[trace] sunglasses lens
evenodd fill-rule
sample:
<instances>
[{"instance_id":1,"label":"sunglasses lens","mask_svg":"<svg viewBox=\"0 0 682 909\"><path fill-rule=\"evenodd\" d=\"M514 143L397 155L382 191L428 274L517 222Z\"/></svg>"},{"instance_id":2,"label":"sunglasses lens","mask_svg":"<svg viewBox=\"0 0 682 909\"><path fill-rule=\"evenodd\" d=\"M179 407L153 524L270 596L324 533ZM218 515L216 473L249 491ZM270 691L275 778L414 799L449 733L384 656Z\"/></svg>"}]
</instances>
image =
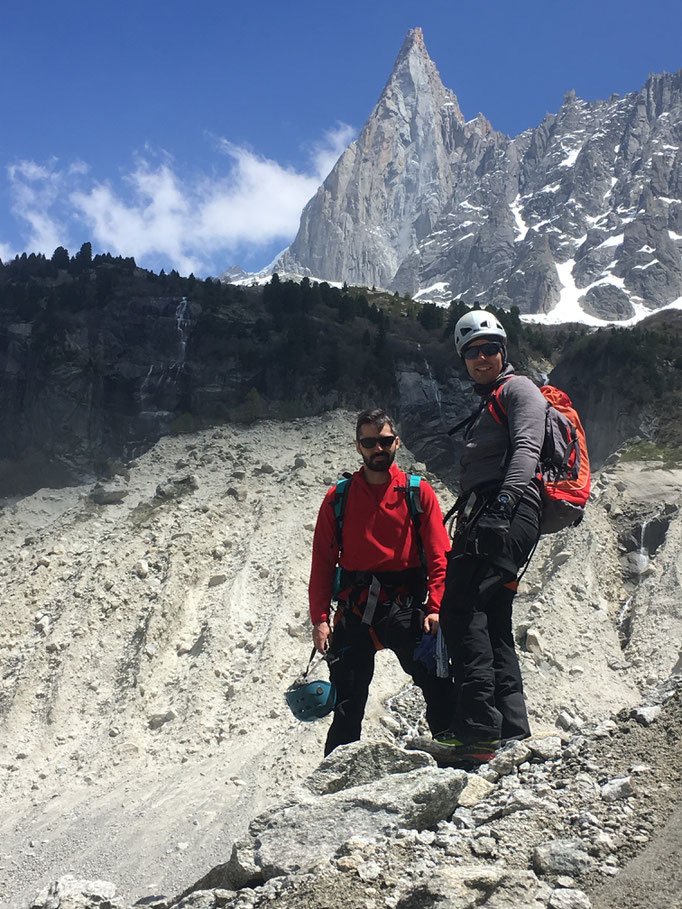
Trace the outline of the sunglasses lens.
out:
<instances>
[{"instance_id":1,"label":"sunglasses lens","mask_svg":"<svg viewBox=\"0 0 682 909\"><path fill-rule=\"evenodd\" d=\"M358 439L360 446L368 450L372 449L379 445L386 450L391 447L395 441L396 436L381 436L383 437L366 438Z\"/></svg>"},{"instance_id":2,"label":"sunglasses lens","mask_svg":"<svg viewBox=\"0 0 682 909\"><path fill-rule=\"evenodd\" d=\"M477 346L471 347L464 351L464 358L470 360L476 359L481 353L485 356L492 356L502 351L500 345L494 342L490 342Z\"/></svg>"}]
</instances>

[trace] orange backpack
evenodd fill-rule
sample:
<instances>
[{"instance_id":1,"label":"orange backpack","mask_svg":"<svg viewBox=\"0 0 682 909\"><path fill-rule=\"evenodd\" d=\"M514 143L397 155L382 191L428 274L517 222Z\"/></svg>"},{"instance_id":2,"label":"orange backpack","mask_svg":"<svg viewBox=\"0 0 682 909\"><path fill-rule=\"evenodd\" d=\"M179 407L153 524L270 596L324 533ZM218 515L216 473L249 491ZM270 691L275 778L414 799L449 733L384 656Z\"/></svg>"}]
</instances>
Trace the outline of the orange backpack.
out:
<instances>
[{"instance_id":1,"label":"orange backpack","mask_svg":"<svg viewBox=\"0 0 682 909\"><path fill-rule=\"evenodd\" d=\"M545 434L540 454L537 477L539 481L543 506L540 529L541 534L557 532L569 526L577 526L583 519L585 506L590 495L591 475L585 433L580 419L568 395L554 386L544 385L539 389L548 402L545 421ZM490 413L498 423L506 425L508 416L499 399L501 384L492 393L487 402Z\"/></svg>"}]
</instances>

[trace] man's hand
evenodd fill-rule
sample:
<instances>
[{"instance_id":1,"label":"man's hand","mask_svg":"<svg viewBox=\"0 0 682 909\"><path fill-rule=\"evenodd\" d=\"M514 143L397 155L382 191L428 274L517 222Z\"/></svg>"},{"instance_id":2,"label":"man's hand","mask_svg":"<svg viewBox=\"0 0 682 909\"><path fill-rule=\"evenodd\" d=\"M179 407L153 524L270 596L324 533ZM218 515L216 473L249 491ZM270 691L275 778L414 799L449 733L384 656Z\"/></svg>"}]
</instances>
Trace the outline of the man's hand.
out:
<instances>
[{"instance_id":1,"label":"man's hand","mask_svg":"<svg viewBox=\"0 0 682 909\"><path fill-rule=\"evenodd\" d=\"M504 546L506 536L509 532L511 520L513 516L514 503L509 495L501 493L497 498L490 502L481 516L475 526L474 533L477 544L478 552L482 555L492 557L499 555Z\"/></svg>"},{"instance_id":2,"label":"man's hand","mask_svg":"<svg viewBox=\"0 0 682 909\"><path fill-rule=\"evenodd\" d=\"M439 613L429 613L424 617L423 631L428 634L432 635L436 635L439 627Z\"/></svg>"},{"instance_id":3,"label":"man's hand","mask_svg":"<svg viewBox=\"0 0 682 909\"><path fill-rule=\"evenodd\" d=\"M328 621L324 620L314 625L312 635L314 647L319 653L324 654L328 648L329 644L329 639L331 631Z\"/></svg>"}]
</instances>

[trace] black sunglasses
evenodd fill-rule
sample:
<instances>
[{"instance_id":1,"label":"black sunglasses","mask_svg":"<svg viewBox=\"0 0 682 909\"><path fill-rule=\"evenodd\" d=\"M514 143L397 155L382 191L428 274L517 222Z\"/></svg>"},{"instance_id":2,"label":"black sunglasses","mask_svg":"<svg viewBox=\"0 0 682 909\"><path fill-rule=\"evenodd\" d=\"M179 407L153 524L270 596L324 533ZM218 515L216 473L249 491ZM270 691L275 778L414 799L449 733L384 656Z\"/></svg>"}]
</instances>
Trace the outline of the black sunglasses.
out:
<instances>
[{"instance_id":1,"label":"black sunglasses","mask_svg":"<svg viewBox=\"0 0 682 909\"><path fill-rule=\"evenodd\" d=\"M488 342L481 345L470 347L463 352L464 359L469 360L474 360L481 354L487 357L493 356L502 352L502 346L496 342Z\"/></svg>"},{"instance_id":2,"label":"black sunglasses","mask_svg":"<svg viewBox=\"0 0 682 909\"><path fill-rule=\"evenodd\" d=\"M397 437L393 435L388 436L368 437L358 439L360 446L368 450L375 448L378 445L385 449L389 449L394 443Z\"/></svg>"}]
</instances>

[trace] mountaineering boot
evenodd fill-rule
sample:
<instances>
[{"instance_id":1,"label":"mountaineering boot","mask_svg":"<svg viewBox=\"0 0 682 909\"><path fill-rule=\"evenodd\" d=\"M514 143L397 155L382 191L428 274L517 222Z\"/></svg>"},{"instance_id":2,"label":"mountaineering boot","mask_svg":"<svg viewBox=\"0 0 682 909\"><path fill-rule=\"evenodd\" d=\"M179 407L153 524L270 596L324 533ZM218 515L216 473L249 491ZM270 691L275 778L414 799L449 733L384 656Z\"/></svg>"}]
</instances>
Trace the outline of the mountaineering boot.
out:
<instances>
[{"instance_id":1,"label":"mountaineering boot","mask_svg":"<svg viewBox=\"0 0 682 909\"><path fill-rule=\"evenodd\" d=\"M448 730L433 737L421 736L408 740L405 746L407 750L420 750L432 755L440 766L471 767L486 763L494 757L496 748L501 744L497 740L479 741L468 743L464 743Z\"/></svg>"}]
</instances>

